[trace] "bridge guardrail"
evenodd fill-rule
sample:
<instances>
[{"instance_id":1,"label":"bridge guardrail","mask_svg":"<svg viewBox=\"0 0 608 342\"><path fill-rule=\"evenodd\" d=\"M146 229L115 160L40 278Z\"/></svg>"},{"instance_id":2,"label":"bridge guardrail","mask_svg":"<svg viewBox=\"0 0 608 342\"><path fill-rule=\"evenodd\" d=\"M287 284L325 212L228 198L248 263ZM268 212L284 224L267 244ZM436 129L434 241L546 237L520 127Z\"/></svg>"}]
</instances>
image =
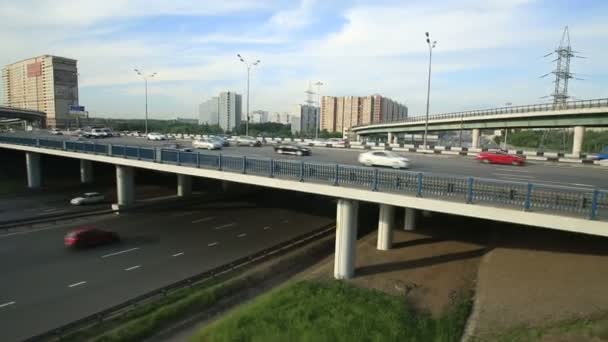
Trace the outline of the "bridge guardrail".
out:
<instances>
[{"instance_id":1,"label":"bridge guardrail","mask_svg":"<svg viewBox=\"0 0 608 342\"><path fill-rule=\"evenodd\" d=\"M462 118L466 118L476 116L513 114L531 112L540 112L575 109L591 108L604 107L608 107L608 99L594 99L588 100L569 101L564 104L555 104L551 103L504 107L488 109L445 113L429 115L429 121L434 120ZM425 116L413 116L405 119L397 120L391 120L374 123L353 126L352 129L377 125L399 123L418 122L426 120Z\"/></svg>"},{"instance_id":2,"label":"bridge guardrail","mask_svg":"<svg viewBox=\"0 0 608 342\"><path fill-rule=\"evenodd\" d=\"M0 136L0 142L80 152L87 152L121 158L145 160L201 168L310 182L367 189L384 192L397 193L420 197L444 199L472 204L499 205L531 211L544 211L593 219L608 219L608 190L579 188L520 182L514 182L468 177L450 177L417 172L327 163L312 161L280 160L195 152L117 145L107 145L95 143L62 140ZM160 159L155 155L160 151Z\"/></svg>"}]
</instances>

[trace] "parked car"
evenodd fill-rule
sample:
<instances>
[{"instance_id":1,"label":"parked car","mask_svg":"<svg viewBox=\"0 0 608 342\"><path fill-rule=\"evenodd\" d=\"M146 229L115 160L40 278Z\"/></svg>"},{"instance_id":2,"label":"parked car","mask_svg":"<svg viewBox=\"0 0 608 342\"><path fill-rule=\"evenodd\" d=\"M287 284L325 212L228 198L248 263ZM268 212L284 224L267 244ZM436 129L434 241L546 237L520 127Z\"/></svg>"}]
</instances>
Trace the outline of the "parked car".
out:
<instances>
[{"instance_id":1,"label":"parked car","mask_svg":"<svg viewBox=\"0 0 608 342\"><path fill-rule=\"evenodd\" d=\"M236 145L239 146L245 146L258 147L262 145L260 141L253 137L249 136L238 136L236 140Z\"/></svg>"},{"instance_id":2,"label":"parked car","mask_svg":"<svg viewBox=\"0 0 608 342\"><path fill-rule=\"evenodd\" d=\"M69 204L76 205L93 204L103 202L105 198L104 197L103 195L98 192L87 192L89 193L84 193L83 196L76 197L71 200Z\"/></svg>"},{"instance_id":3,"label":"parked car","mask_svg":"<svg viewBox=\"0 0 608 342\"><path fill-rule=\"evenodd\" d=\"M222 142L218 140L210 139L197 139L192 142L193 147L196 148L211 150L220 149L222 148Z\"/></svg>"},{"instance_id":4,"label":"parked car","mask_svg":"<svg viewBox=\"0 0 608 342\"><path fill-rule=\"evenodd\" d=\"M282 154L292 154L300 156L307 155L311 155L311 151L309 148L297 145L291 144L281 144L274 146L275 153Z\"/></svg>"},{"instance_id":5,"label":"parked car","mask_svg":"<svg viewBox=\"0 0 608 342\"><path fill-rule=\"evenodd\" d=\"M150 133L147 135L147 139L153 141L160 141L167 140L167 137L164 135L160 133Z\"/></svg>"},{"instance_id":6,"label":"parked car","mask_svg":"<svg viewBox=\"0 0 608 342\"><path fill-rule=\"evenodd\" d=\"M56 128L52 128L54 129L51 129L50 133L54 135L63 135L62 131Z\"/></svg>"},{"instance_id":7,"label":"parked car","mask_svg":"<svg viewBox=\"0 0 608 342\"><path fill-rule=\"evenodd\" d=\"M480 162L487 164L503 164L519 166L525 165L525 158L515 155L508 154L504 152L500 151L494 152L483 152L479 153L476 159Z\"/></svg>"},{"instance_id":8,"label":"parked car","mask_svg":"<svg viewBox=\"0 0 608 342\"><path fill-rule=\"evenodd\" d=\"M359 154L358 161L362 164L369 166L383 166L390 167L398 169L410 167L410 163L409 159L390 151L370 151Z\"/></svg>"},{"instance_id":9,"label":"parked car","mask_svg":"<svg viewBox=\"0 0 608 342\"><path fill-rule=\"evenodd\" d=\"M68 233L64 238L64 243L66 247L75 248L87 247L120 242L120 237L116 232L112 232L90 227L82 227Z\"/></svg>"}]
</instances>

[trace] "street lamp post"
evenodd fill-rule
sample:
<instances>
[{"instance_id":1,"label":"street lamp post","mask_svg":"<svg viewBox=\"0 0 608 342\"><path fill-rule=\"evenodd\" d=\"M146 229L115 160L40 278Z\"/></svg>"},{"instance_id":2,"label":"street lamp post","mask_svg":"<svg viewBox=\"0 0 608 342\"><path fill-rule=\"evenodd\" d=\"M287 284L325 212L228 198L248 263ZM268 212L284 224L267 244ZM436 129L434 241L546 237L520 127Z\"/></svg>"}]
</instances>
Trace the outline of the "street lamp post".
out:
<instances>
[{"instance_id":1,"label":"street lamp post","mask_svg":"<svg viewBox=\"0 0 608 342\"><path fill-rule=\"evenodd\" d=\"M321 104L320 99L321 101L321 95L320 90L322 85L325 85L320 81L319 81L314 84L317 86L317 94L318 100L319 110L316 116L315 117L315 122L316 128L315 139L319 139L318 138L320 127L320 122L321 108Z\"/></svg>"},{"instance_id":2,"label":"street lamp post","mask_svg":"<svg viewBox=\"0 0 608 342\"><path fill-rule=\"evenodd\" d=\"M248 136L248 126L250 118L249 108L250 96L249 97L250 89L250 70L252 66L256 66L257 65L261 62L258 58L254 63L250 64L239 54L237 54L237 56L240 60L242 62L247 66L247 105L246 112L247 110L246 123L246 131L245 135Z\"/></svg>"},{"instance_id":3,"label":"street lamp post","mask_svg":"<svg viewBox=\"0 0 608 342\"><path fill-rule=\"evenodd\" d=\"M149 78L153 78L157 73L155 72L151 74L147 74L147 75L142 71L138 69L134 69L135 72L144 79L145 87L145 133L147 136L148 132L148 88L147 84Z\"/></svg>"},{"instance_id":4,"label":"street lamp post","mask_svg":"<svg viewBox=\"0 0 608 342\"><path fill-rule=\"evenodd\" d=\"M429 61L428 76L427 91L426 110L425 129L424 134L423 143L425 150L427 147L428 121L429 115L429 106L430 94L431 74L432 56L432 52L436 45L438 41L432 41L431 43L429 32L426 32L426 41L429 48Z\"/></svg>"}]
</instances>

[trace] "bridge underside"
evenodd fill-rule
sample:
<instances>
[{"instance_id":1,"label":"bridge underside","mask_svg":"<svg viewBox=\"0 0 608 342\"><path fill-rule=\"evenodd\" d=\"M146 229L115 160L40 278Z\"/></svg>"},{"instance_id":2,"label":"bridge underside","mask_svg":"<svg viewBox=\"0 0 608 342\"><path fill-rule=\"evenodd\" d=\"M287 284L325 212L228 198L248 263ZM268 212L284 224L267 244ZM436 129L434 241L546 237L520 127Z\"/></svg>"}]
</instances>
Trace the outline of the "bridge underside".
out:
<instances>
[{"instance_id":1,"label":"bridge underside","mask_svg":"<svg viewBox=\"0 0 608 342\"><path fill-rule=\"evenodd\" d=\"M24 110L8 109L0 108L0 119L18 119L33 123L41 127L46 127L46 114L41 112L31 112Z\"/></svg>"},{"instance_id":2,"label":"bridge underside","mask_svg":"<svg viewBox=\"0 0 608 342\"><path fill-rule=\"evenodd\" d=\"M429 122L428 131L452 131L478 129L493 129L516 128L551 128L580 126L593 127L608 127L608 114L601 115L593 114L583 115L572 117L561 118L557 117L537 117L514 119L499 118L495 120L452 122L436 123ZM392 127L388 126L377 127L366 129L354 130L355 133L362 135L374 134L391 132L392 133L411 133L424 131L424 120L414 125Z\"/></svg>"}]
</instances>

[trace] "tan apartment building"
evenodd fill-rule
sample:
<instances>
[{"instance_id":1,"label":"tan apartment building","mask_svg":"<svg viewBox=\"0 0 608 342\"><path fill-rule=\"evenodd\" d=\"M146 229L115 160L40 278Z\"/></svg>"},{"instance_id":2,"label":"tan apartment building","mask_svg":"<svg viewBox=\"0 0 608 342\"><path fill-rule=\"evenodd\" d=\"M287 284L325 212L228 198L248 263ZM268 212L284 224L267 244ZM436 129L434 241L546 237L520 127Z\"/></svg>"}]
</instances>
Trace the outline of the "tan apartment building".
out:
<instances>
[{"instance_id":1,"label":"tan apartment building","mask_svg":"<svg viewBox=\"0 0 608 342\"><path fill-rule=\"evenodd\" d=\"M14 63L7 66L2 70L2 78L4 86L4 104L8 106L35 110L45 112L47 126L54 127L65 127L69 121L75 119L74 115L69 115L71 105L78 105L78 83L77 60L49 55L43 55Z\"/></svg>"},{"instance_id":2,"label":"tan apartment building","mask_svg":"<svg viewBox=\"0 0 608 342\"><path fill-rule=\"evenodd\" d=\"M353 96L336 97L330 96L323 96L322 100L321 117L321 130L326 130L329 132L345 132L351 127L359 125L399 120L407 118L408 111L407 106L377 94L363 97Z\"/></svg>"}]
</instances>

